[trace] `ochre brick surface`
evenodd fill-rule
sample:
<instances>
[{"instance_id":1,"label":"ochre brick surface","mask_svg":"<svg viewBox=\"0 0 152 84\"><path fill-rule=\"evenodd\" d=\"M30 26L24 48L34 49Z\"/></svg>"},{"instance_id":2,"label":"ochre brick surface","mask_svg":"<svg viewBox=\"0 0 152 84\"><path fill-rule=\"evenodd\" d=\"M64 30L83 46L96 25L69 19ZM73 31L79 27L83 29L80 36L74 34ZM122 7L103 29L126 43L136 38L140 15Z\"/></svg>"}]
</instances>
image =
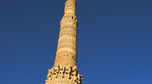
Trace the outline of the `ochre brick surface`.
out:
<instances>
[{"instance_id":1,"label":"ochre brick surface","mask_svg":"<svg viewBox=\"0 0 152 84\"><path fill-rule=\"evenodd\" d=\"M76 63L77 63L76 47L77 29L77 25L76 10L76 1L74 0L66 0L65 4L64 15L60 23L60 31L59 36L57 49L55 63L53 68L51 69L49 69L46 81L46 84L82 84L82 76L78 71Z\"/></svg>"}]
</instances>

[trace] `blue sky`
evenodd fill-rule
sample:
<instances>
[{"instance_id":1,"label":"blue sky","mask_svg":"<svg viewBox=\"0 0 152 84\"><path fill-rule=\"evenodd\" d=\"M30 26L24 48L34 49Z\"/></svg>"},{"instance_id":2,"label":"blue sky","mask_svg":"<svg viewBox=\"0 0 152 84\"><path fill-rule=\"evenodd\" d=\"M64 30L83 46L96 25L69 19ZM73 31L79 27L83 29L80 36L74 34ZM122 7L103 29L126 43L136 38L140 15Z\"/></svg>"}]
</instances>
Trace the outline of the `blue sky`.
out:
<instances>
[{"instance_id":1,"label":"blue sky","mask_svg":"<svg viewBox=\"0 0 152 84\"><path fill-rule=\"evenodd\" d=\"M152 84L152 0L77 0L78 3L77 8L77 17L79 22L78 27L77 50L78 68L81 74L83 74L83 84ZM65 0L0 0L0 84L44 84L47 73L49 68L53 66L55 57L59 31L60 27L59 23L63 15L64 8L64 4Z\"/></svg>"}]
</instances>

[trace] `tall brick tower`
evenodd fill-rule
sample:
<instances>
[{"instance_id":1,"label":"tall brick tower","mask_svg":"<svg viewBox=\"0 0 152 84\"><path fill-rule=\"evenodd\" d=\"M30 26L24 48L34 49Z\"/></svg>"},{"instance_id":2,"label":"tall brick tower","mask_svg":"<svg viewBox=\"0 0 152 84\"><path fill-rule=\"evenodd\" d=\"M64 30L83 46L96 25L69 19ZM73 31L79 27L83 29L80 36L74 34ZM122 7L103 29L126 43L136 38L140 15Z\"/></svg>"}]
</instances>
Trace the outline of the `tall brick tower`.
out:
<instances>
[{"instance_id":1,"label":"tall brick tower","mask_svg":"<svg viewBox=\"0 0 152 84\"><path fill-rule=\"evenodd\" d=\"M60 31L59 36L57 49L55 63L52 69L49 69L47 77L46 82L45 84L82 84L82 75L78 72L77 65L76 49L77 31L77 24L78 22L76 16L76 0L66 0L65 4L64 15L60 23Z\"/></svg>"}]
</instances>

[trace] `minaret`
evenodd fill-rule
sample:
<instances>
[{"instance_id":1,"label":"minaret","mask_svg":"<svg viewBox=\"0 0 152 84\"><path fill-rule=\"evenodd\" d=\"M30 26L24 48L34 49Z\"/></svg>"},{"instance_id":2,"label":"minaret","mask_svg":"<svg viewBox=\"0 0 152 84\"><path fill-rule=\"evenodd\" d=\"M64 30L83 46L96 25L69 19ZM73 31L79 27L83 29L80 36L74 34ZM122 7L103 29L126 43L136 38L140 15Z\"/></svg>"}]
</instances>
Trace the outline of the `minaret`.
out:
<instances>
[{"instance_id":1,"label":"minaret","mask_svg":"<svg viewBox=\"0 0 152 84\"><path fill-rule=\"evenodd\" d=\"M45 84L82 84L82 76L78 71L77 67L76 63L77 64L76 49L77 31L77 24L78 22L76 16L76 0L66 0L65 4L64 15L60 23L60 31L59 36L57 49L55 63L53 68L49 70L47 77L46 82Z\"/></svg>"}]
</instances>

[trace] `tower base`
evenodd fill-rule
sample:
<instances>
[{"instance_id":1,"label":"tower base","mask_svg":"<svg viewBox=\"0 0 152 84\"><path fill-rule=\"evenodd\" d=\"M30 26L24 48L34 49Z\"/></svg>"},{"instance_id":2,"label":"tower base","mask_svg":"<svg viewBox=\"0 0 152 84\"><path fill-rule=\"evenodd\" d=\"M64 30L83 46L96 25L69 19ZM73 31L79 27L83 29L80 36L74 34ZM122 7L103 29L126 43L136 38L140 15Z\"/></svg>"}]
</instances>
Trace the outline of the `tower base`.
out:
<instances>
[{"instance_id":1,"label":"tower base","mask_svg":"<svg viewBox=\"0 0 152 84\"><path fill-rule=\"evenodd\" d=\"M59 66L55 66L51 69L49 69L47 77L46 82L45 84L82 84L82 81L81 83L82 79L82 75L78 72L77 66L71 66L67 65L63 66L61 65L57 65Z\"/></svg>"}]
</instances>

